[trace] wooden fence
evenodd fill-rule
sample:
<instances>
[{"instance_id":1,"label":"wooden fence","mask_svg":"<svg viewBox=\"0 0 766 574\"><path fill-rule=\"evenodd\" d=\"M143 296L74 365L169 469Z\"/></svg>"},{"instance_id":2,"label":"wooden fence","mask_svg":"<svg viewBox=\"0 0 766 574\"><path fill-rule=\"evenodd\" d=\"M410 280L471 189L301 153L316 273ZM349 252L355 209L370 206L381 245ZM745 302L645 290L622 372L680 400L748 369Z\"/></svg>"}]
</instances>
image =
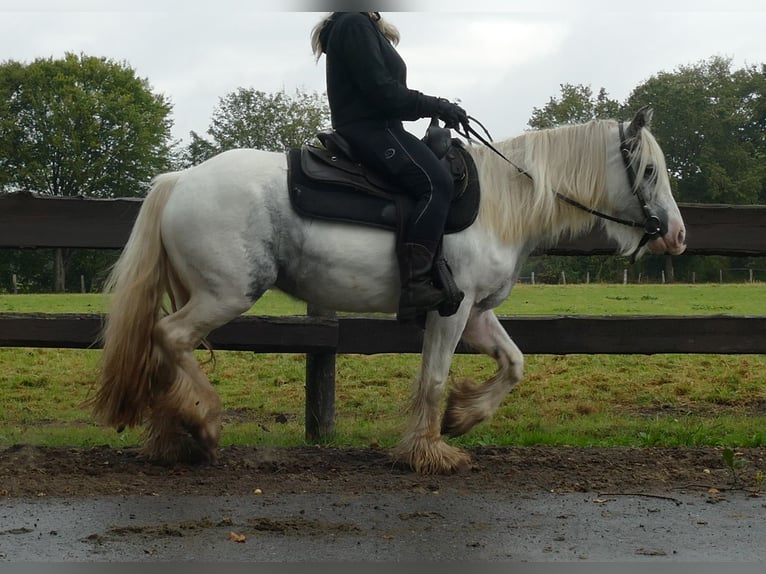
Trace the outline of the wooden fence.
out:
<instances>
[{"instance_id":1,"label":"wooden fence","mask_svg":"<svg viewBox=\"0 0 766 574\"><path fill-rule=\"evenodd\" d=\"M656 316L599 317L595 316L525 317L502 318L503 325L524 353L532 354L604 353L609 354L702 353L725 354L766 354L766 316L664 316L659 308ZM400 325L391 318L323 317L268 317L248 316L237 319L211 333L210 340L215 349L261 352L307 353L306 435L314 441L333 433L335 354L420 353L423 333L416 327ZM138 199L97 200L42 197L26 194L0 195L0 249L25 247L120 248L124 245L142 201ZM688 254L743 256L766 256L766 206L680 205L688 230ZM0 346L82 348L94 347L103 317L96 314L0 314ZM611 253L615 250L603 234L596 232L580 239L559 244L545 253L561 255L589 255ZM457 353L472 352L461 344Z\"/></svg>"},{"instance_id":2,"label":"wooden fence","mask_svg":"<svg viewBox=\"0 0 766 574\"><path fill-rule=\"evenodd\" d=\"M42 196L28 193L0 194L0 247L123 248L142 201L138 198L103 200ZM759 256L766 255L766 206L741 206L680 204L688 233L688 254L706 255ZM614 253L613 247L600 232L594 232L580 239L561 243L545 252L554 255L593 255Z\"/></svg>"}]
</instances>

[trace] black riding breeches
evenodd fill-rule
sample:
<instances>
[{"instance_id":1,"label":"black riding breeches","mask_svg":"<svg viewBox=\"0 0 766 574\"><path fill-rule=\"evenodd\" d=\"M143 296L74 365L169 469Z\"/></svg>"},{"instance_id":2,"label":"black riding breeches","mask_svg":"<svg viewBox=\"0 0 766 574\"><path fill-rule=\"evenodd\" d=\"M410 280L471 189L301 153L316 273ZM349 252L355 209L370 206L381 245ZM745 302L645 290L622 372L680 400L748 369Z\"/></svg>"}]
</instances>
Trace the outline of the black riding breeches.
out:
<instances>
[{"instance_id":1,"label":"black riding breeches","mask_svg":"<svg viewBox=\"0 0 766 574\"><path fill-rule=\"evenodd\" d=\"M416 203L410 218L406 223L400 243L419 243L433 250L443 234L446 219L454 188L452 179L431 150L420 140L405 130L400 122L369 121L350 124L335 129L347 140L362 163L401 187L403 191L415 199Z\"/></svg>"}]
</instances>

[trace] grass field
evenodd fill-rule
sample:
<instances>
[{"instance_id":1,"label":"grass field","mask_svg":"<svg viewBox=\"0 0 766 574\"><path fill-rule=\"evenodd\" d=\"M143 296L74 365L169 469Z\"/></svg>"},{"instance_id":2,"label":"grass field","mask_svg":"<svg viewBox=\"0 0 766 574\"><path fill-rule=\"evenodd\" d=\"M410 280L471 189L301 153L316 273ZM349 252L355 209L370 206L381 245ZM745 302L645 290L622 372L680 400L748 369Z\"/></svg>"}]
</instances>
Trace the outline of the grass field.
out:
<instances>
[{"instance_id":1,"label":"grass field","mask_svg":"<svg viewBox=\"0 0 766 574\"><path fill-rule=\"evenodd\" d=\"M524 380L505 401L496 417L455 442L465 445L574 445L690 446L699 445L756 446L766 445L766 356L683 355L573 355L567 356L527 355ZM79 446L97 444L127 445L139 442L141 429L118 434L97 425L80 405L93 389L99 351L56 349L0 348L0 446L19 443ZM222 444L298 445L303 443L304 383L305 356L286 354L257 355L245 352L217 352L215 364L204 367L222 398L226 415ZM766 287L762 284L716 285L619 285L519 286L497 313L504 315L599 315L642 314L704 315L708 314L763 315L766 308ZM410 383L416 374L419 356L412 355L338 356L336 398L337 432L332 444L346 446L391 445L396 441ZM107 306L100 295L0 295L0 312L104 312ZM494 362L485 356L456 356L450 378L484 381L494 372ZM270 292L250 312L257 314L304 314L306 306L277 292Z\"/></svg>"},{"instance_id":2,"label":"grass field","mask_svg":"<svg viewBox=\"0 0 766 574\"><path fill-rule=\"evenodd\" d=\"M652 314L683 315L733 314L738 315L760 315L766 313L766 285L759 283L738 284L608 285L518 285L508 300L496 310L498 315L588 315L648 315ZM36 312L59 313L93 313L106 312L109 302L100 294L42 294L38 295L0 295L0 313L25 313ZM254 305L248 314L280 315L305 314L306 304L276 291L270 291Z\"/></svg>"}]
</instances>

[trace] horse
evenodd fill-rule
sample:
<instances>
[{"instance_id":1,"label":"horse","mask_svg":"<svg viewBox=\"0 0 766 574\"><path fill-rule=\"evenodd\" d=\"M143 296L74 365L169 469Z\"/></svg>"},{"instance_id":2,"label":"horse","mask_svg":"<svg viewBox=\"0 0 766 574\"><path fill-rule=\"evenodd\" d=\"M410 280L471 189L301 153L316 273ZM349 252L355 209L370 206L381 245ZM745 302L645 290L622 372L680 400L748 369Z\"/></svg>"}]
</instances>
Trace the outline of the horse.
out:
<instances>
[{"instance_id":1,"label":"horse","mask_svg":"<svg viewBox=\"0 0 766 574\"><path fill-rule=\"evenodd\" d=\"M222 429L222 403L193 353L213 330L248 310L269 288L275 288L318 307L338 311L396 313L400 286L395 254L395 234L385 229L307 218L296 213L288 200L286 154L241 148L220 153L199 165L155 177L123 251L104 288L112 298L101 336L103 345L97 390L90 403L96 417L106 425L118 427L145 425L144 452L153 459L165 462L214 460ZM640 109L630 121L598 120L529 132L498 142L466 146L475 162L481 187L478 217L466 230L443 237L443 250L464 297L455 314L446 317L433 310L426 315L420 368L413 385L405 430L391 454L397 463L423 474L452 473L470 466L471 454L444 439L461 435L494 414L501 401L523 377L524 357L492 311L509 296L526 258L533 250L602 226L621 254L641 257L645 252L679 254L685 250L685 225L672 194L664 154L650 130L651 109ZM460 341L496 360L495 374L484 383L462 382L453 386L441 411L452 357Z\"/></svg>"}]
</instances>

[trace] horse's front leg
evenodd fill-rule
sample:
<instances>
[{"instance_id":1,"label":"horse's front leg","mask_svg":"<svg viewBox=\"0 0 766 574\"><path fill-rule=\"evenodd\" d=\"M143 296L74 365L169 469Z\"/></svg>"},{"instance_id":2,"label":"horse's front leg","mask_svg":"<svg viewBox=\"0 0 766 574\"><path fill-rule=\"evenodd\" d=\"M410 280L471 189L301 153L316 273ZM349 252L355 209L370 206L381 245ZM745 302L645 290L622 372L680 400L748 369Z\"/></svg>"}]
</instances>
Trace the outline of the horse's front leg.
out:
<instances>
[{"instance_id":1,"label":"horse's front leg","mask_svg":"<svg viewBox=\"0 0 766 574\"><path fill-rule=\"evenodd\" d=\"M463 341L477 350L490 356L496 360L498 368L494 376L480 386L467 381L454 386L450 393L441 431L448 436L459 436L467 432L477 424L490 418L496 411L502 400L508 393L522 378L524 361L523 355L507 333L493 311L473 309L463 334Z\"/></svg>"},{"instance_id":2,"label":"horse's front leg","mask_svg":"<svg viewBox=\"0 0 766 574\"><path fill-rule=\"evenodd\" d=\"M441 402L455 349L459 341L469 314L470 306L464 303L455 315L446 318L440 317L434 312L430 313L427 320L420 373L415 383L410 408L408 427L399 445L394 451L395 460L399 463L407 465L417 472L424 474L449 474L468 467L470 463L470 457L468 453L444 442L441 432Z\"/></svg>"}]
</instances>

